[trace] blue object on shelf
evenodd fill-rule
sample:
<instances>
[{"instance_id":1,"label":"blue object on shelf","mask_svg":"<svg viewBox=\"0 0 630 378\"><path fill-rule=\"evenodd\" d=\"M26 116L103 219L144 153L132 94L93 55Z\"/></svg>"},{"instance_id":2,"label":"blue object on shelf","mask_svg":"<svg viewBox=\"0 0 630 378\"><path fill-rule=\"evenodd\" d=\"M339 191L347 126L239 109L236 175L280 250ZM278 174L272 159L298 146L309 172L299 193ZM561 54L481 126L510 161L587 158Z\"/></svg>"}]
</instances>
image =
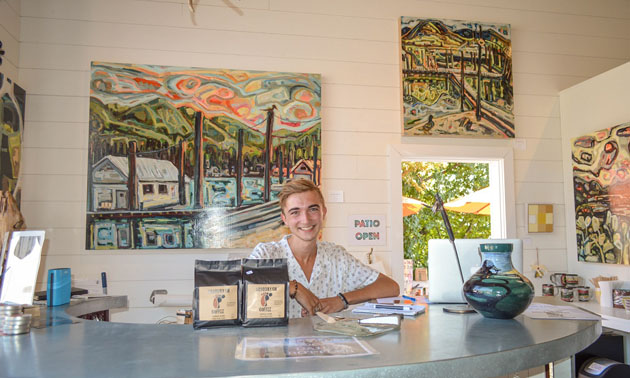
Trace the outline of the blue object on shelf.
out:
<instances>
[{"instance_id":1,"label":"blue object on shelf","mask_svg":"<svg viewBox=\"0 0 630 378\"><path fill-rule=\"evenodd\" d=\"M56 269L48 269L47 296L47 306L50 307L62 305L69 303L71 295L71 272L70 268L60 268Z\"/></svg>"}]
</instances>

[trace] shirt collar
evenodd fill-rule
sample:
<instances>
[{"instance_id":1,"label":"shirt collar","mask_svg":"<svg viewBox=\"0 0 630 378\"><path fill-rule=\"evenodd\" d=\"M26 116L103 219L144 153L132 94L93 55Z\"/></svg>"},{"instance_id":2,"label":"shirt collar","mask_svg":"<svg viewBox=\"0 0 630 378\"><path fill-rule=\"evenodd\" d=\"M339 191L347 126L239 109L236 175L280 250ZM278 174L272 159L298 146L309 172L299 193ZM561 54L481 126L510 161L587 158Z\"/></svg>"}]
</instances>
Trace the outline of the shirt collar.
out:
<instances>
[{"instance_id":1,"label":"shirt collar","mask_svg":"<svg viewBox=\"0 0 630 378\"><path fill-rule=\"evenodd\" d=\"M317 253L310 279L310 281L306 278L305 274L301 267L295 258L293 254L290 246L288 242L288 238L292 236L290 234L284 236L280 242L284 248L289 267L290 270L292 264L295 268L295 269L300 275L300 279L297 280L304 285L309 285L319 276L321 269L321 265L323 257L321 255L321 245L320 241L317 241Z\"/></svg>"}]
</instances>

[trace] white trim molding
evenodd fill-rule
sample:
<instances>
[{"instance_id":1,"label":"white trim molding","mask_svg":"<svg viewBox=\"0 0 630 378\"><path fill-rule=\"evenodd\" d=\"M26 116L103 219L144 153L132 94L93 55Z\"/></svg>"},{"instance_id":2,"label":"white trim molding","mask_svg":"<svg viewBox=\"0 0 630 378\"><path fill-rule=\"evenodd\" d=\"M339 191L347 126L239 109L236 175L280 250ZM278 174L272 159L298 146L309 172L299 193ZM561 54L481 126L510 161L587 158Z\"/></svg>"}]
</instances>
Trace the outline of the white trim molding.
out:
<instances>
[{"instance_id":1,"label":"white trim molding","mask_svg":"<svg viewBox=\"0 0 630 378\"><path fill-rule=\"evenodd\" d=\"M438 161L461 162L485 162L489 163L490 186L495 193L496 202L491 203L499 206L491 206L492 229L491 238L516 238L516 218L514 186L513 157L513 151L511 147L498 146L471 146L424 143L389 145L390 213L392 217L390 221L391 233L389 239L392 252L391 262L392 277L401 284L403 280L403 266L402 261L404 257L403 242L402 203L401 195L402 191L401 166L402 161Z\"/></svg>"}]
</instances>

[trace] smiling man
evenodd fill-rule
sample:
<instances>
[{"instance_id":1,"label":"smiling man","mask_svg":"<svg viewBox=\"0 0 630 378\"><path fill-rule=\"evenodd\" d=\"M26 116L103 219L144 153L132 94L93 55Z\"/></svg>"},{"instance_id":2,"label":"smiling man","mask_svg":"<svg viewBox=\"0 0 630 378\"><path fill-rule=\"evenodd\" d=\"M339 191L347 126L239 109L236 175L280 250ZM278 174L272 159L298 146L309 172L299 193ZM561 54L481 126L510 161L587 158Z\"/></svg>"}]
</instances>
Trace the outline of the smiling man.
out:
<instances>
[{"instance_id":1,"label":"smiling man","mask_svg":"<svg viewBox=\"0 0 630 378\"><path fill-rule=\"evenodd\" d=\"M260 243L254 249L250 258L287 258L290 278L289 294L292 299L289 306L289 317L312 315L319 311L326 313L337 312L347 308L349 304L355 304L378 298L394 296L399 295L399 286L395 281L362 263L351 255L342 247L333 243L318 241L327 210L320 189L312 182L303 178L285 183L278 197L282 211L281 217L292 233L278 242Z\"/></svg>"}]
</instances>

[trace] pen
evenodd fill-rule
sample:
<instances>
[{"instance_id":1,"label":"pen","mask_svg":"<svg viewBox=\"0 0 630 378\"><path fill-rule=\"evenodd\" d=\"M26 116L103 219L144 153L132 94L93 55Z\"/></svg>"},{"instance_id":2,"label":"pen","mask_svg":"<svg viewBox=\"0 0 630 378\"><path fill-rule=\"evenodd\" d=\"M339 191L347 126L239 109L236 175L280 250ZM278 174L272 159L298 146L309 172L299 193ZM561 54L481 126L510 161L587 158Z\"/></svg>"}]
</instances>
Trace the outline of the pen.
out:
<instances>
[{"instance_id":1,"label":"pen","mask_svg":"<svg viewBox=\"0 0 630 378\"><path fill-rule=\"evenodd\" d=\"M101 279L103 294L107 295L107 281L106 272L102 272L101 275Z\"/></svg>"},{"instance_id":2,"label":"pen","mask_svg":"<svg viewBox=\"0 0 630 378\"><path fill-rule=\"evenodd\" d=\"M402 298L409 300L413 302L416 302L416 299L413 297L408 296L406 295L402 295Z\"/></svg>"},{"instance_id":3,"label":"pen","mask_svg":"<svg viewBox=\"0 0 630 378\"><path fill-rule=\"evenodd\" d=\"M412 307L411 306L403 305L392 305L378 304L374 304L374 308L381 309L386 309L407 311L412 310Z\"/></svg>"}]
</instances>

